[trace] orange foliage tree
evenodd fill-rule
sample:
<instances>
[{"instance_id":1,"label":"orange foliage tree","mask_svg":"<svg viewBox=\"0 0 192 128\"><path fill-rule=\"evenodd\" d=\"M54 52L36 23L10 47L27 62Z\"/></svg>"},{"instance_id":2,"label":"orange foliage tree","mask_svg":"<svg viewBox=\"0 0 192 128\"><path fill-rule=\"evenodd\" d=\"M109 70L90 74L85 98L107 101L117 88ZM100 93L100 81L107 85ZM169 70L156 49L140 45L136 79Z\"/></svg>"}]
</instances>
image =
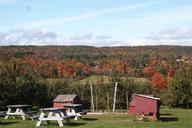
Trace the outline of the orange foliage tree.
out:
<instances>
[{"instance_id":1,"label":"orange foliage tree","mask_svg":"<svg viewBox=\"0 0 192 128\"><path fill-rule=\"evenodd\" d=\"M170 69L168 72L168 76L170 77L174 77L176 73L176 70L174 69Z\"/></svg>"},{"instance_id":2,"label":"orange foliage tree","mask_svg":"<svg viewBox=\"0 0 192 128\"><path fill-rule=\"evenodd\" d=\"M155 69L153 67L149 66L144 68L144 72L145 74L149 74L150 76L154 74L155 73Z\"/></svg>"},{"instance_id":3,"label":"orange foliage tree","mask_svg":"<svg viewBox=\"0 0 192 128\"><path fill-rule=\"evenodd\" d=\"M151 81L150 82L152 86L153 87L161 90L167 88L167 82L163 75L160 73L154 73L152 77L151 76Z\"/></svg>"}]
</instances>

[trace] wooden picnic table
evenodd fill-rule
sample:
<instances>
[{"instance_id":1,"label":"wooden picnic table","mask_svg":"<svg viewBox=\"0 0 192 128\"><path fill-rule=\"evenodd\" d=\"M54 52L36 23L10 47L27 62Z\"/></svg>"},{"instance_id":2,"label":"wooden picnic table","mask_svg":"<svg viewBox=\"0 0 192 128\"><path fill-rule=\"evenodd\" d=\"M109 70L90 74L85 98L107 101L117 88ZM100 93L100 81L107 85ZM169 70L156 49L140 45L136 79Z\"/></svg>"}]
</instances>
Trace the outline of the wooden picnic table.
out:
<instances>
[{"instance_id":1,"label":"wooden picnic table","mask_svg":"<svg viewBox=\"0 0 192 128\"><path fill-rule=\"evenodd\" d=\"M43 120L44 121L57 121L60 127L64 126L63 125L63 122L61 122L65 119L68 119L72 117L73 116L67 116L66 113L66 108L42 108L44 109L40 109L41 115L40 113L39 120L38 122L37 120L36 127L40 127L40 126Z\"/></svg>"},{"instance_id":2,"label":"wooden picnic table","mask_svg":"<svg viewBox=\"0 0 192 128\"><path fill-rule=\"evenodd\" d=\"M7 105L8 110L7 110L5 118L6 120L7 118L8 120L9 116L13 116L15 119L15 116L21 116L22 119L25 120L25 116L27 115L31 115L32 113L31 108L33 107L30 105Z\"/></svg>"}]
</instances>

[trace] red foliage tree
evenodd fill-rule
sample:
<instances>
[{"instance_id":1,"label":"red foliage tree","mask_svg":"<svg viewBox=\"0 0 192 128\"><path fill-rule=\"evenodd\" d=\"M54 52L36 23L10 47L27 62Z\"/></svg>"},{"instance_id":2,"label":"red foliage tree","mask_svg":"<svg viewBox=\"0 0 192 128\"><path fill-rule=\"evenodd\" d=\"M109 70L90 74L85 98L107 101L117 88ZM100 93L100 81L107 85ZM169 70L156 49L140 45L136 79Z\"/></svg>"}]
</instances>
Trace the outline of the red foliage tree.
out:
<instances>
[{"instance_id":1,"label":"red foliage tree","mask_svg":"<svg viewBox=\"0 0 192 128\"><path fill-rule=\"evenodd\" d=\"M151 76L155 73L155 69L153 67L149 66L144 68L144 73L147 74L151 75Z\"/></svg>"},{"instance_id":2,"label":"red foliage tree","mask_svg":"<svg viewBox=\"0 0 192 128\"><path fill-rule=\"evenodd\" d=\"M160 73L154 73L152 77L151 76L151 81L150 82L152 86L152 87L160 89L160 90L163 89L167 88L167 82L163 75Z\"/></svg>"},{"instance_id":3,"label":"red foliage tree","mask_svg":"<svg viewBox=\"0 0 192 128\"><path fill-rule=\"evenodd\" d=\"M168 72L168 77L174 77L174 76L176 72L176 70L174 69L170 69Z\"/></svg>"}]
</instances>

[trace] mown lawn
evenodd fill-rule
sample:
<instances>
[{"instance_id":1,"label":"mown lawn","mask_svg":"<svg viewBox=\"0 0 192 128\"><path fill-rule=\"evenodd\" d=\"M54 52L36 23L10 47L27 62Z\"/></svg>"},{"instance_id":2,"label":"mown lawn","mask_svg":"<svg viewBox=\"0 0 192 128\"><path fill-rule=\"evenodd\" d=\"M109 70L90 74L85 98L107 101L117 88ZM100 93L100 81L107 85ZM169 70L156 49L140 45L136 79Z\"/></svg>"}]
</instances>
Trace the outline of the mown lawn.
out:
<instances>
[{"instance_id":1,"label":"mown lawn","mask_svg":"<svg viewBox=\"0 0 192 128\"><path fill-rule=\"evenodd\" d=\"M161 110L161 120L159 121L151 122L147 122L135 121L133 117L129 115L90 115L84 116L84 119L76 121L72 120L70 124L65 124L64 127L69 128L191 128L192 126L192 110L180 109L172 109L164 108L162 109ZM20 119L11 119L5 120L1 118L0 122L0 128L34 128L36 123L36 121L27 120L23 121ZM48 126L43 123L42 128L57 128L58 126L56 122L51 122Z\"/></svg>"}]
</instances>

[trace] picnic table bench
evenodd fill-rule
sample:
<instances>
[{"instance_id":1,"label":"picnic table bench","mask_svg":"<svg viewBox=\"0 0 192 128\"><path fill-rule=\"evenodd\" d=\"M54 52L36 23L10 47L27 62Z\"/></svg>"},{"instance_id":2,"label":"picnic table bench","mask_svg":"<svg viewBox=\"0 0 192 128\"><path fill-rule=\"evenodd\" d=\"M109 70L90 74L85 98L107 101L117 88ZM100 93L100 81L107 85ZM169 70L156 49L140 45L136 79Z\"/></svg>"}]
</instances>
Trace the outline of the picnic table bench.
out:
<instances>
[{"instance_id":1,"label":"picnic table bench","mask_svg":"<svg viewBox=\"0 0 192 128\"><path fill-rule=\"evenodd\" d=\"M6 112L4 111L0 111L0 117L4 117L6 114Z\"/></svg>"},{"instance_id":2,"label":"picnic table bench","mask_svg":"<svg viewBox=\"0 0 192 128\"><path fill-rule=\"evenodd\" d=\"M47 123L47 121L57 121L60 127L64 126L63 125L63 122L61 122L65 119L67 119L67 120L71 118L74 118L74 116L67 115L66 112L66 108L44 108L39 110L41 111L39 118L39 119L36 124L36 127L40 127L40 126L43 120L44 121Z\"/></svg>"},{"instance_id":3,"label":"picnic table bench","mask_svg":"<svg viewBox=\"0 0 192 128\"><path fill-rule=\"evenodd\" d=\"M7 105L8 110L7 110L6 114L5 119L7 119L11 116L15 118L15 116L21 116L22 119L25 120L27 115L28 116L30 117L34 115L33 114L36 112L32 111L31 110L32 106L30 105Z\"/></svg>"}]
</instances>

